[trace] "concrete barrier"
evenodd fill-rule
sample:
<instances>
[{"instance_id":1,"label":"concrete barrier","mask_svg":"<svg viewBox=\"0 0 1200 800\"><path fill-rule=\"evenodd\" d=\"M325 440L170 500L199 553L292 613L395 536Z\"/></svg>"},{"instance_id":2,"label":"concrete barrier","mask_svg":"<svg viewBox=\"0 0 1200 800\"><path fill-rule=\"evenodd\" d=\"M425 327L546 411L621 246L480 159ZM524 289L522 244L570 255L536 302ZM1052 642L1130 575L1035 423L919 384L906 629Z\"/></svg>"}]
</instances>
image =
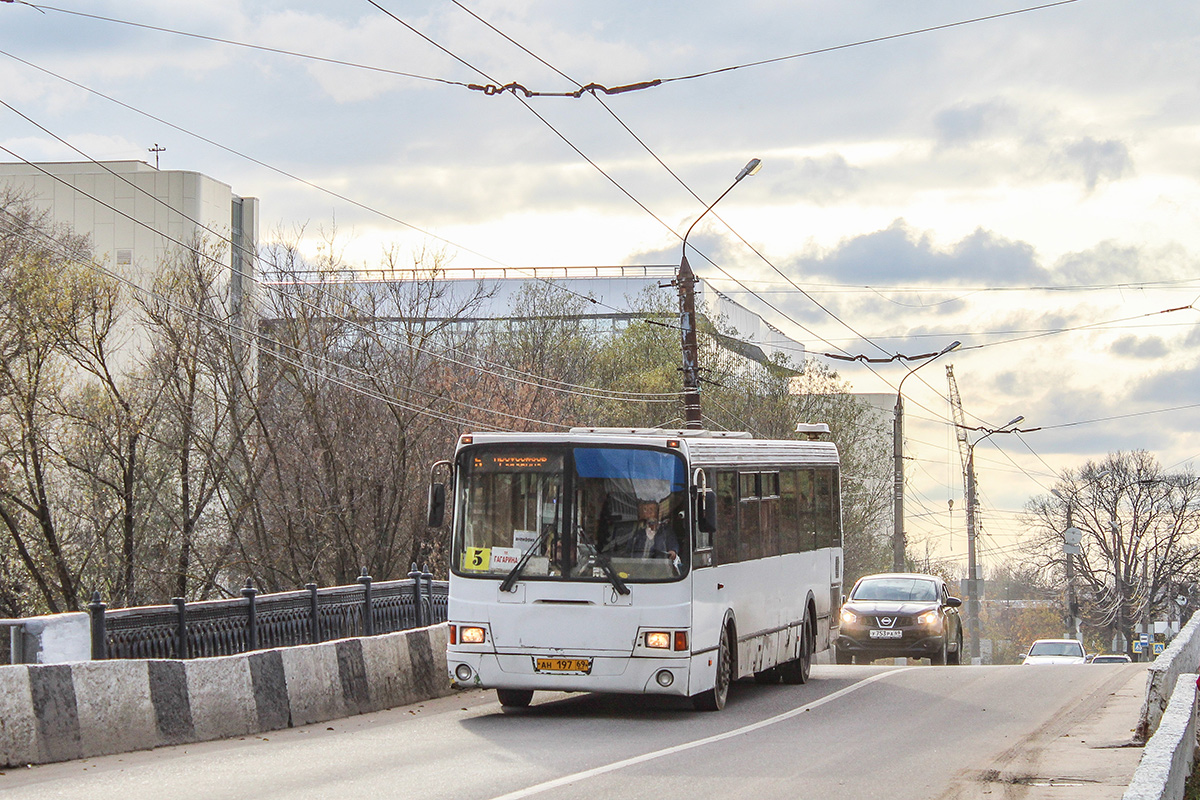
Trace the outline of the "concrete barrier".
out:
<instances>
[{"instance_id":1,"label":"concrete barrier","mask_svg":"<svg viewBox=\"0 0 1200 800\"><path fill-rule=\"evenodd\" d=\"M1146 742L1153 735L1168 704L1179 675L1187 673L1195 673L1200 665L1200 636L1196 633L1200 624L1200 613L1194 615L1165 650L1151 665L1148 671L1146 695L1136 732L1137 741Z\"/></svg>"},{"instance_id":2,"label":"concrete barrier","mask_svg":"<svg viewBox=\"0 0 1200 800\"><path fill-rule=\"evenodd\" d=\"M443 625L359 639L350 639L215 658L187 660L118 660L74 663L0 666L0 767L68 760L242 735L302 725L399 706L451 693L445 658L447 626Z\"/></svg>"},{"instance_id":3,"label":"concrete barrier","mask_svg":"<svg viewBox=\"0 0 1200 800\"><path fill-rule=\"evenodd\" d=\"M1197 747L1197 724L1196 720L1197 674L1183 674L1177 678L1167 707L1154 734L1146 744L1142 757L1129 786L1123 796L1124 800L1183 800L1186 782L1194 767Z\"/></svg>"}]
</instances>

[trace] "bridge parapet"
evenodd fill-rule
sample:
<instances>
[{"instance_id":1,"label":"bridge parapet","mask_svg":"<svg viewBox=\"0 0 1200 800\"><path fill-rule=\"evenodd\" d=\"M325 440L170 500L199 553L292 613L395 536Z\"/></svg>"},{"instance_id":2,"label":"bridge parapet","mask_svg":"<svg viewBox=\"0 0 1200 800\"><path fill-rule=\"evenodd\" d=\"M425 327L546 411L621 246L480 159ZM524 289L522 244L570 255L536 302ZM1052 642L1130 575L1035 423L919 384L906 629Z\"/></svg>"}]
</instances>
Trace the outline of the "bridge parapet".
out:
<instances>
[{"instance_id":1,"label":"bridge parapet","mask_svg":"<svg viewBox=\"0 0 1200 800\"><path fill-rule=\"evenodd\" d=\"M68 760L256 733L335 719L407 704L451 693L446 668L447 625L440 625L380 635L192 660L133 659L0 667L0 767Z\"/></svg>"}]
</instances>

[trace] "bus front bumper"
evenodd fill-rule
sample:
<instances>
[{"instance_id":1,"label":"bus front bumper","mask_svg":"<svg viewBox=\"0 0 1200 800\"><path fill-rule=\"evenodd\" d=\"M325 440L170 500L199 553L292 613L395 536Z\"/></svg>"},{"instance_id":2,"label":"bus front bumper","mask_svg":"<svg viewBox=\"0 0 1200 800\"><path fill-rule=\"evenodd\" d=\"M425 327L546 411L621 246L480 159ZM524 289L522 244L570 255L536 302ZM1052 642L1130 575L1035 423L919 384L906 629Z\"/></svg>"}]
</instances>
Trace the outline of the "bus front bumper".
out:
<instances>
[{"instance_id":1,"label":"bus front bumper","mask_svg":"<svg viewBox=\"0 0 1200 800\"><path fill-rule=\"evenodd\" d=\"M542 665L543 669L537 669L537 661L547 657L540 653L504 654L456 651L452 648L446 653L450 681L455 688L485 688L575 692L595 692L649 694L684 696L689 695L689 678L693 670L693 657L683 653L668 657L593 656L555 656L549 660L575 662L586 661L587 672L577 663Z\"/></svg>"}]
</instances>

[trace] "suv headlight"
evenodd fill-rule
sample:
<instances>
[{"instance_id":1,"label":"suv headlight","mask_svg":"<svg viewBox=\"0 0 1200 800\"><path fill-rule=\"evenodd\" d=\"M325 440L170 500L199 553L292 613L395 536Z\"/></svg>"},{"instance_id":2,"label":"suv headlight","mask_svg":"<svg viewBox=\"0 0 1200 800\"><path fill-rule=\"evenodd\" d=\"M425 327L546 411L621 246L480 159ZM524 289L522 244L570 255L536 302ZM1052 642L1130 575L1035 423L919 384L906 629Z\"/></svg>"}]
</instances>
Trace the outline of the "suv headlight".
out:
<instances>
[{"instance_id":1,"label":"suv headlight","mask_svg":"<svg viewBox=\"0 0 1200 800\"><path fill-rule=\"evenodd\" d=\"M851 625L858 623L858 616L852 611L843 608L840 615L841 623Z\"/></svg>"},{"instance_id":2,"label":"suv headlight","mask_svg":"<svg viewBox=\"0 0 1200 800\"><path fill-rule=\"evenodd\" d=\"M937 611L928 611L918 616L917 620L918 624L930 626L940 624L940 618Z\"/></svg>"}]
</instances>

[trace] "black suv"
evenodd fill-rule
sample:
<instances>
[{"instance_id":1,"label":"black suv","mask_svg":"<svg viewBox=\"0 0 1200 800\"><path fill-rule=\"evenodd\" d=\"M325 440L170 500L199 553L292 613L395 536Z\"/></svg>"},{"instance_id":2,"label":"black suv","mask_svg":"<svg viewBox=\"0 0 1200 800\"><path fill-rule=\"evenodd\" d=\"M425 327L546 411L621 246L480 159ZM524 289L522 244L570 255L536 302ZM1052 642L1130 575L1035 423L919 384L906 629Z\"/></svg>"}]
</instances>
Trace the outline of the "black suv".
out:
<instances>
[{"instance_id":1,"label":"black suv","mask_svg":"<svg viewBox=\"0 0 1200 800\"><path fill-rule=\"evenodd\" d=\"M937 576L907 573L892 573L864 576L858 580L841 610L839 635L836 648L836 659L838 664L867 664L876 659L896 657L928 658L933 665L960 663L963 647L963 632L958 608L963 604L959 598L951 596L944 581Z\"/></svg>"}]
</instances>

